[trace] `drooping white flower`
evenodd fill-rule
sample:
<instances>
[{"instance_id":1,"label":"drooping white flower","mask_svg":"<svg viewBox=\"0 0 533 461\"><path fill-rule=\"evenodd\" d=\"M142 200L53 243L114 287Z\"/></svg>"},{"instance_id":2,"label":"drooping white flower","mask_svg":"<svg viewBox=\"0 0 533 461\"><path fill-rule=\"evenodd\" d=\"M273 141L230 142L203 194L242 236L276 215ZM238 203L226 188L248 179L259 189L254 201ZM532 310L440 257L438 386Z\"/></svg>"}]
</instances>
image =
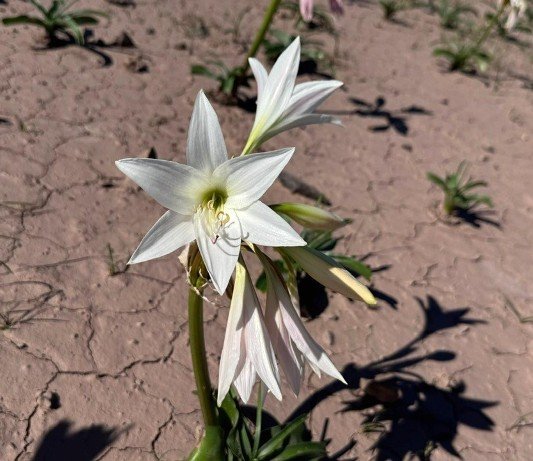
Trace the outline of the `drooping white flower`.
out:
<instances>
[{"instance_id":1,"label":"drooping white flower","mask_svg":"<svg viewBox=\"0 0 533 461\"><path fill-rule=\"evenodd\" d=\"M334 80L320 81L312 81L295 85L300 59L300 41L299 37L280 55L269 74L260 62L254 58L250 58L249 62L257 83L258 94L256 115L253 128L243 152L248 153L268 139L281 132L296 127L314 124L326 123L341 124L340 120L330 115L314 113L315 109L336 89L341 86L342 82Z\"/></svg>"},{"instance_id":2,"label":"drooping white flower","mask_svg":"<svg viewBox=\"0 0 533 461\"><path fill-rule=\"evenodd\" d=\"M526 0L510 0L510 10L504 28L509 31L512 30L515 26L519 19L523 17L527 9L527 4Z\"/></svg>"},{"instance_id":3,"label":"drooping white flower","mask_svg":"<svg viewBox=\"0 0 533 461\"><path fill-rule=\"evenodd\" d=\"M304 21L308 22L312 20L313 14L313 8L314 0L300 0L299 5L300 3L300 12ZM330 8L332 12L338 14L342 14L344 10L343 5L343 0L330 0Z\"/></svg>"},{"instance_id":4,"label":"drooping white flower","mask_svg":"<svg viewBox=\"0 0 533 461\"><path fill-rule=\"evenodd\" d=\"M253 387L258 376L277 399L282 399L279 383L279 373L270 338L265 325L261 308L251 280L242 259L237 262L235 281L226 329L224 343L220 362L218 392L217 400L220 405L233 383L241 398L245 403L249 400Z\"/></svg>"},{"instance_id":5,"label":"drooping white flower","mask_svg":"<svg viewBox=\"0 0 533 461\"><path fill-rule=\"evenodd\" d=\"M277 357L292 390L297 396L299 392L303 371L303 356L318 376L323 372L337 379L346 384L344 379L321 346L314 340L305 327L291 300L290 295L278 271L264 255L261 257L267 278L267 295L265 317L265 322Z\"/></svg>"},{"instance_id":6,"label":"drooping white flower","mask_svg":"<svg viewBox=\"0 0 533 461\"><path fill-rule=\"evenodd\" d=\"M275 246L292 246L305 245L305 241L278 215L259 200L274 181L292 156L294 147L280 150L228 159L226 148L217 115L202 91L197 96L189 128L187 147L187 165L165 160L130 158L117 161L116 166L168 210L147 233L130 259L129 264L137 263L163 256L195 240L216 290L223 295L235 267L240 251L241 239L260 245Z\"/></svg>"}]
</instances>

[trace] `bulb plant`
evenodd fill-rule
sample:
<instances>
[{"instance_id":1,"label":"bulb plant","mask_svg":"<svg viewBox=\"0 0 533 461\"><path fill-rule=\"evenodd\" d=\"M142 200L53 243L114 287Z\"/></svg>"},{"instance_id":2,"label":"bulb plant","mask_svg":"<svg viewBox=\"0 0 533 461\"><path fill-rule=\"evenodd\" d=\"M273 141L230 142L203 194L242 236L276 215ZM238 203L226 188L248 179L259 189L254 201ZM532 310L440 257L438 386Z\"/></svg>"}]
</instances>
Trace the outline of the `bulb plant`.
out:
<instances>
[{"instance_id":1,"label":"bulb plant","mask_svg":"<svg viewBox=\"0 0 533 461\"><path fill-rule=\"evenodd\" d=\"M436 11L440 18L440 23L443 28L448 29L458 29L461 25L463 21L463 16L466 14L477 15L477 10L469 5L456 0L441 0L436 8Z\"/></svg>"},{"instance_id":2,"label":"bulb plant","mask_svg":"<svg viewBox=\"0 0 533 461\"><path fill-rule=\"evenodd\" d=\"M409 0L379 0L379 3L382 10L384 19L390 21L394 20L397 13L403 10L409 9L412 5Z\"/></svg>"},{"instance_id":3,"label":"bulb plant","mask_svg":"<svg viewBox=\"0 0 533 461\"><path fill-rule=\"evenodd\" d=\"M492 207L493 205L491 198L486 195L480 195L472 192L475 189L488 186L485 181L478 180L476 181L467 176L467 165L464 161L459 164L457 170L453 173L448 173L445 177L440 177L434 173L430 172L427 173L428 180L439 187L444 192L443 211L449 216L463 212L469 212L478 206L483 204Z\"/></svg>"},{"instance_id":4,"label":"bulb plant","mask_svg":"<svg viewBox=\"0 0 533 461\"><path fill-rule=\"evenodd\" d=\"M485 25L476 33L473 33L478 37L472 40L468 37L460 35L456 38L443 44L439 47L435 48L433 54L438 57L442 57L448 61L448 66L450 71L460 71L470 73L478 71L485 72L490 64L492 58L490 54L484 49L484 45L490 36L495 27L505 21L504 29L510 31L514 27L519 19L525 14L527 7L526 0L499 0L497 12L491 15Z\"/></svg>"},{"instance_id":5,"label":"bulb plant","mask_svg":"<svg viewBox=\"0 0 533 461\"><path fill-rule=\"evenodd\" d=\"M117 161L117 167L168 210L147 233L130 259L130 265L160 257L186 245L185 265L189 284L189 330L192 361L205 431L200 443L190 456L189 460L271 460L322 459L325 453L325 443L309 441L302 436L305 416L272 429L261 430L263 403L268 392L281 401L283 395L279 371L284 374L293 393L298 394L303 377L305 362L319 375L324 373L342 382L344 378L321 346L309 334L299 314L293 282L298 267L326 287L370 305L377 303L372 293L335 259L311 246L286 220L286 216L307 226L330 230L346 222L335 215L315 207L295 204L281 204L270 207L260 201L263 195L293 156L294 148L257 153L264 141L295 127L319 123L339 123L337 119L313 112L342 83L329 81L295 84L300 58L300 42L297 38L281 55L269 73L257 60L250 58L250 65L256 78L259 93L255 122L240 156L229 158L217 115L202 91L197 96L189 128L185 164L151 158L127 159ZM209 286L231 300L220 362L216 398L209 379L203 331L203 295ZM246 259L255 256L263 268L266 281L266 306L262 306L254 287ZM258 380L257 418L252 429L240 413L237 396L246 404ZM281 255L290 275L288 280L264 250L263 246L272 247Z\"/></svg>"},{"instance_id":6,"label":"bulb plant","mask_svg":"<svg viewBox=\"0 0 533 461\"><path fill-rule=\"evenodd\" d=\"M11 17L3 18L2 23L7 26L16 25L32 25L43 28L50 44L58 40L58 34L64 35L71 39L78 45L83 45L84 41L84 34L81 27L87 25L95 25L99 22L98 17L107 17L106 13L97 10L89 9L72 10L72 6L80 0L53 0L48 8L37 0L29 0L36 10L37 15L22 15Z\"/></svg>"}]
</instances>

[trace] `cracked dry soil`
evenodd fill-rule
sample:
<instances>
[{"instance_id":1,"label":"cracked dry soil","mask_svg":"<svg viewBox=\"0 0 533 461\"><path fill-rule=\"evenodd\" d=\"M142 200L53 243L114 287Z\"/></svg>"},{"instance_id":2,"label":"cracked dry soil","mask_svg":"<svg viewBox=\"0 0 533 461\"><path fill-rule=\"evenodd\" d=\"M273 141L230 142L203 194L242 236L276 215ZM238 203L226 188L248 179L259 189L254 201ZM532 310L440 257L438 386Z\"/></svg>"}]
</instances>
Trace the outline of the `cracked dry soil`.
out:
<instances>
[{"instance_id":1,"label":"cracked dry soil","mask_svg":"<svg viewBox=\"0 0 533 461\"><path fill-rule=\"evenodd\" d=\"M342 249L353 255L368 255L367 263L382 268L372 279L381 307L374 311L329 293L329 306L307 326L348 378L349 388L310 375L299 398L286 394L282 404L269 397L266 409L282 420L294 410L310 412L310 429L319 437L327 419L331 453L357 440L346 456L383 460L431 452L432 459L533 460L532 418L533 406L533 324L518 320L533 315L533 224L532 95L525 76L531 75L531 60L513 44L499 45L502 63L498 84L444 71L430 53L440 34L437 18L419 10L404 13L400 23L383 22L377 3L351 3L337 23L341 38L336 76L346 84L324 107L342 115L345 129L321 126L286 133L264 147L296 146L296 153L287 170L328 194L336 213L355 220L343 232ZM115 159L144 155L153 147L161 158L183 161L187 127L194 97L200 88L213 88L213 82L189 75L189 66L214 55L236 64L260 19L261 6L252 1L138 1L134 8L96 0L86 0L83 5L109 11L110 19L94 29L94 37L107 43L127 31L137 48L101 48L105 56L75 46L39 51L40 31L26 27L0 28L1 121L0 126L0 297L2 314L15 324L0 333L0 460L60 460L181 460L199 440L201 424L187 347L186 284L176 254L124 270L129 254L163 210L114 169ZM432 209L441 194L424 178L427 170L444 173L466 158L475 177L487 180L496 208L489 221L451 227L435 218ZM223 300L209 294L218 304L205 306L210 370L216 378L227 313ZM252 116L240 109L215 103L230 152L238 152L252 123ZM0 5L2 17L29 11L25 2L10 0ZM269 201L302 200L276 183L268 195ZM364 109L382 97L381 113L370 114ZM245 15L237 35L230 30L241 11ZM110 253L116 274L110 276Z\"/></svg>"}]
</instances>

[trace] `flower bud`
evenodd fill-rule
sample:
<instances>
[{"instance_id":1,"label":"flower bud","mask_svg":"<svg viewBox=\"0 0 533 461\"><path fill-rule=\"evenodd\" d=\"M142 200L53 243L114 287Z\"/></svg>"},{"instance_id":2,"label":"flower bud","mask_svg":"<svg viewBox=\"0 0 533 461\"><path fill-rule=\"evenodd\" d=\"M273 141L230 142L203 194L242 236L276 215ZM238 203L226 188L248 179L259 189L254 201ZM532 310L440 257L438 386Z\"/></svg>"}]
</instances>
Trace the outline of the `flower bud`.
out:
<instances>
[{"instance_id":1,"label":"flower bud","mask_svg":"<svg viewBox=\"0 0 533 461\"><path fill-rule=\"evenodd\" d=\"M323 285L349 298L354 299L358 298L370 305L376 305L377 303L374 297L368 288L357 280L346 270L338 265L333 259L322 253L306 246L307 247L286 247L278 249L284 254L287 255L296 261L307 274Z\"/></svg>"},{"instance_id":2,"label":"flower bud","mask_svg":"<svg viewBox=\"0 0 533 461\"><path fill-rule=\"evenodd\" d=\"M335 214L323 209L309 205L297 203L280 203L282 204L271 205L271 208L278 213L285 215L299 224L309 229L324 230L333 231L349 223L351 221L342 218Z\"/></svg>"}]
</instances>

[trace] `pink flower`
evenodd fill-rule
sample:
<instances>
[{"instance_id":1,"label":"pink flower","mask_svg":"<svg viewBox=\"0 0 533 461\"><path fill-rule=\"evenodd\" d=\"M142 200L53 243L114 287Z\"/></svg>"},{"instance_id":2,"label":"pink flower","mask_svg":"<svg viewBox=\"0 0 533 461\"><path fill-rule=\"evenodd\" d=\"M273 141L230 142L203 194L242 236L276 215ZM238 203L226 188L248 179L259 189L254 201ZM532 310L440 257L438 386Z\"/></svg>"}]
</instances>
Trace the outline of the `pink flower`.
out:
<instances>
[{"instance_id":1,"label":"pink flower","mask_svg":"<svg viewBox=\"0 0 533 461\"><path fill-rule=\"evenodd\" d=\"M304 21L308 22L312 20L313 12L313 6L314 0L300 0L300 9L301 15ZM344 10L343 7L343 0L329 0L330 6L331 11L336 14L342 14Z\"/></svg>"}]
</instances>

